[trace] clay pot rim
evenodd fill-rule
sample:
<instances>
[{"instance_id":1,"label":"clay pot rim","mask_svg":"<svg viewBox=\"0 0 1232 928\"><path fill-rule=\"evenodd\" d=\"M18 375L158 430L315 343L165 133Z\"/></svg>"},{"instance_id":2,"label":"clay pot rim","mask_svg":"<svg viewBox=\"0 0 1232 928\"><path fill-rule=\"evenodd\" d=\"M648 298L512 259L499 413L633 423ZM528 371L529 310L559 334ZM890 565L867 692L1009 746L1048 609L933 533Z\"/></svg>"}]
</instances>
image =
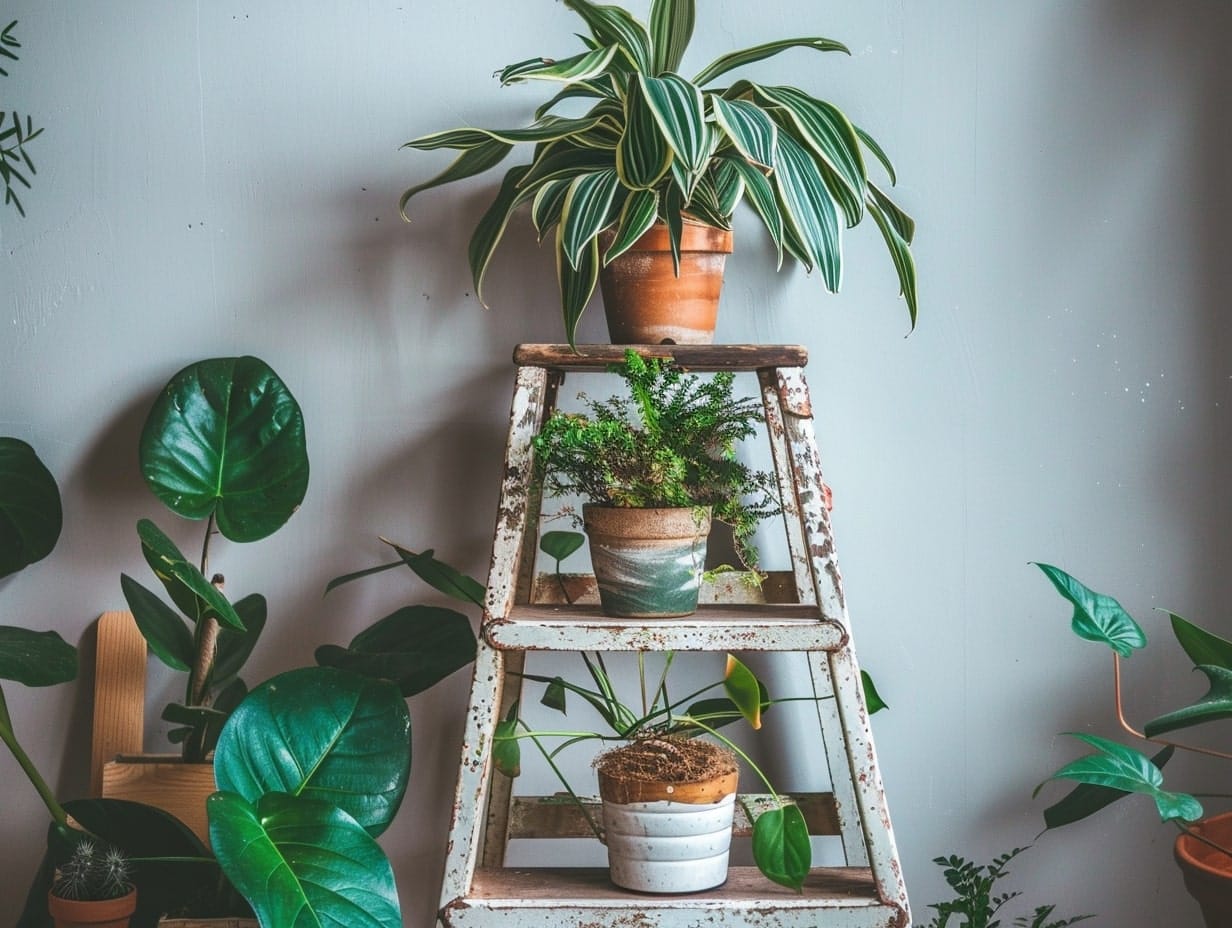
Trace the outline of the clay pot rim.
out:
<instances>
[{"instance_id":1,"label":"clay pot rim","mask_svg":"<svg viewBox=\"0 0 1232 928\"><path fill-rule=\"evenodd\" d=\"M733 233L731 229L723 229L684 216L680 244L681 253L693 252L727 254L733 253ZM625 252L671 252L666 222L657 218L654 224ZM600 233L600 247L604 252L616 235L616 227L610 227Z\"/></svg>"},{"instance_id":2,"label":"clay pot rim","mask_svg":"<svg viewBox=\"0 0 1232 928\"><path fill-rule=\"evenodd\" d=\"M78 900L68 899L57 895L51 891L47 892L49 908L53 907L59 909L62 915L72 918L86 909L96 912L102 908L107 908L108 917L120 918L131 914L136 910L137 888L134 884L130 884L130 890L125 895L103 900Z\"/></svg>"},{"instance_id":3,"label":"clay pot rim","mask_svg":"<svg viewBox=\"0 0 1232 928\"><path fill-rule=\"evenodd\" d=\"M1206 847L1189 833L1182 832L1176 839L1173 846L1174 856L1178 864L1214 878L1226 880L1232 878L1232 858L1215 853L1216 858L1228 861L1224 867L1213 866L1207 860L1196 857L1192 846ZM1232 823L1232 810L1201 819L1191 827L1202 833L1204 826Z\"/></svg>"}]
</instances>

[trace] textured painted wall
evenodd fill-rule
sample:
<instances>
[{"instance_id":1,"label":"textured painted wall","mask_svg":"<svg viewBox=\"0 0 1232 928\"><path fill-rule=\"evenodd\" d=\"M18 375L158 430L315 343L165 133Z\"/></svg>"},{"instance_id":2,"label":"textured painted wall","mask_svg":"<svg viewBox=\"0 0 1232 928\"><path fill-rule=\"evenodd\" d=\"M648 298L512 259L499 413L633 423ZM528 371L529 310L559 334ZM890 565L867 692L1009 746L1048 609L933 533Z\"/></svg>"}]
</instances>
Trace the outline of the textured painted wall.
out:
<instances>
[{"instance_id":1,"label":"textured painted wall","mask_svg":"<svg viewBox=\"0 0 1232 928\"><path fill-rule=\"evenodd\" d=\"M918 218L922 321L910 338L890 265L871 226L849 237L845 291L835 298L796 270L775 276L757 226L742 216L720 323L721 340L806 343L837 535L861 657L893 707L875 723L892 810L917 915L943 894L931 857L952 851L982 858L1032 841L1042 822L1030 789L1076 751L1057 730L1110 731L1104 660L1070 640L1066 611L1027 560L1051 560L1117 596L1163 639L1157 605L1228 631L1228 464L1232 395L1224 242L1229 71L1220 43L1232 24L1226 4L1135 0L859 2L705 0L690 62L699 67L720 52L792 34L828 34L850 44L854 57L783 55L759 72L770 82L795 82L835 101L883 142L899 165L901 203ZM25 220L0 210L0 431L33 442L62 483L65 533L53 557L0 585L2 621L54 628L89 651L88 624L101 610L122 607L118 573L141 570L133 523L150 515L191 546L198 531L165 515L136 474L135 443L152 392L188 361L243 352L264 357L296 392L307 417L313 475L305 505L280 534L251 546L219 545L213 559L236 594L262 590L271 602L271 623L249 677L308 662L315 643L337 641L424 592L394 574L321 598L326 579L381 558L378 533L438 552L478 574L486 566L514 343L559 339L550 256L525 239L508 241L488 276L493 308L485 313L471 295L464 244L495 186L491 176L423 196L409 226L397 217L398 192L443 166L445 156L397 151L407 137L459 124L520 124L540 99L533 90L498 89L491 72L510 61L571 50L576 20L552 0L511 3L55 2L7 3L26 56L0 84L4 107L33 112L45 126ZM1139 802L1036 842L1013 878L1032 905L1050 901L1121 927L1193 924L1198 917L1169 858L1170 835ZM435 903L466 683L461 675L412 701L416 760L405 808L384 842L397 863L408 925L428 925ZM89 701L71 688L35 692L6 687L14 720L64 797L85 791ZM41 847L44 817L13 762L2 756L0 911L14 911ZM1202 691L1165 649L1133 662L1131 710L1141 719ZM154 709L172 692L170 677L152 668ZM808 780L789 752L782 775ZM604 336L593 311L581 337Z\"/></svg>"}]
</instances>

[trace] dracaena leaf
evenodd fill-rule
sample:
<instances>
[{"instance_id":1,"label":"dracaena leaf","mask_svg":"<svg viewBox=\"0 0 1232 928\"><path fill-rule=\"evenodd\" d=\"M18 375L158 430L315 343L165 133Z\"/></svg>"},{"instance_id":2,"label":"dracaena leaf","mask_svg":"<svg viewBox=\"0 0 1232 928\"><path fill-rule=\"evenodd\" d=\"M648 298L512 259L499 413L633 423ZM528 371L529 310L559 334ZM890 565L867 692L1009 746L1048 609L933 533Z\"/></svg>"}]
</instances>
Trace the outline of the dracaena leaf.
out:
<instances>
[{"instance_id":1,"label":"dracaena leaf","mask_svg":"<svg viewBox=\"0 0 1232 928\"><path fill-rule=\"evenodd\" d=\"M598 238L593 238L581 249L576 267L567 259L561 239L561 226L557 228L557 271L562 301L562 312L568 342L571 347L575 347L576 329L581 316L597 285L600 262L598 251Z\"/></svg>"},{"instance_id":2,"label":"dracaena leaf","mask_svg":"<svg viewBox=\"0 0 1232 928\"><path fill-rule=\"evenodd\" d=\"M517 166L507 171L497 195L475 228L468 246L468 258L476 295L482 304L487 306L482 294L483 280L492 256L504 233L510 217L519 204L529 197L532 192L518 187L530 166Z\"/></svg>"},{"instance_id":3,"label":"dracaena leaf","mask_svg":"<svg viewBox=\"0 0 1232 928\"><path fill-rule=\"evenodd\" d=\"M579 14L590 29L599 45L618 45L636 69L644 73L650 73L653 67L650 50L651 40L645 26L626 11L616 6L602 6L591 3L587 0L565 0L565 5Z\"/></svg>"},{"instance_id":4,"label":"dracaena leaf","mask_svg":"<svg viewBox=\"0 0 1232 928\"><path fill-rule=\"evenodd\" d=\"M790 226L811 264L819 269L826 287L836 293L841 283L842 254L837 209L809 153L787 133L779 132L773 180L786 225Z\"/></svg>"},{"instance_id":5,"label":"dracaena leaf","mask_svg":"<svg viewBox=\"0 0 1232 928\"><path fill-rule=\"evenodd\" d=\"M508 66L500 73L500 81L502 85L530 80L541 80L554 81L568 84L579 81L585 81L603 74L618 50L617 45L608 45L560 60L536 58Z\"/></svg>"},{"instance_id":6,"label":"dracaena leaf","mask_svg":"<svg viewBox=\"0 0 1232 928\"><path fill-rule=\"evenodd\" d=\"M612 169L581 175L573 180L563 203L560 222L562 235L561 246L571 265L576 269L583 250L588 248L601 230L609 224L613 201L619 182L616 172Z\"/></svg>"},{"instance_id":7,"label":"dracaena leaf","mask_svg":"<svg viewBox=\"0 0 1232 928\"><path fill-rule=\"evenodd\" d=\"M430 180L407 189L402 195L399 202L399 210L404 219L409 219L406 213L406 207L410 199L418 193L445 184L476 175L500 163L513 150L513 144L492 140L464 151L442 172Z\"/></svg>"},{"instance_id":8,"label":"dracaena leaf","mask_svg":"<svg viewBox=\"0 0 1232 928\"><path fill-rule=\"evenodd\" d=\"M653 225L656 218L659 201L659 194L653 190L635 190L627 197L623 205L616 233L603 258L605 265L624 253L638 241Z\"/></svg>"},{"instance_id":9,"label":"dracaena leaf","mask_svg":"<svg viewBox=\"0 0 1232 928\"><path fill-rule=\"evenodd\" d=\"M762 108L751 102L742 100L729 101L717 94L708 95L716 121L738 151L751 161L768 169L772 167L778 130L774 122Z\"/></svg>"},{"instance_id":10,"label":"dracaena leaf","mask_svg":"<svg viewBox=\"0 0 1232 928\"><path fill-rule=\"evenodd\" d=\"M672 164L672 150L666 138L660 131L653 112L646 99L641 82L633 81L624 100L624 126L616 150L616 169L623 184L633 190L652 188L660 181Z\"/></svg>"},{"instance_id":11,"label":"dracaena leaf","mask_svg":"<svg viewBox=\"0 0 1232 928\"><path fill-rule=\"evenodd\" d=\"M842 43L821 37L806 37L771 42L723 55L705 68L693 78L693 83L700 86L708 83L717 77L735 68L773 56L790 48L803 47L825 52L832 51L850 52Z\"/></svg>"},{"instance_id":12,"label":"dracaena leaf","mask_svg":"<svg viewBox=\"0 0 1232 928\"><path fill-rule=\"evenodd\" d=\"M691 39L695 22L695 0L652 0L649 23L654 74L678 71L685 51Z\"/></svg>"},{"instance_id":13,"label":"dracaena leaf","mask_svg":"<svg viewBox=\"0 0 1232 928\"><path fill-rule=\"evenodd\" d=\"M918 300L915 263L907 241L902 236L893 215L886 212L878 200L870 197L867 206L889 250L900 283L900 293L906 301L912 328L915 326L918 313Z\"/></svg>"},{"instance_id":14,"label":"dracaena leaf","mask_svg":"<svg viewBox=\"0 0 1232 928\"><path fill-rule=\"evenodd\" d=\"M1085 639L1106 644L1122 657L1129 657L1133 650L1145 647L1147 638L1139 625L1113 597L1092 590L1064 571L1051 565L1035 563L1060 594L1074 606L1072 628L1077 635Z\"/></svg>"},{"instance_id":15,"label":"dracaena leaf","mask_svg":"<svg viewBox=\"0 0 1232 928\"><path fill-rule=\"evenodd\" d=\"M709 152L709 139L706 127L703 97L697 87L675 74L666 74L661 77L649 77L639 74L638 81L647 104L662 135L683 169L691 176L698 175L705 165Z\"/></svg>"}]
</instances>

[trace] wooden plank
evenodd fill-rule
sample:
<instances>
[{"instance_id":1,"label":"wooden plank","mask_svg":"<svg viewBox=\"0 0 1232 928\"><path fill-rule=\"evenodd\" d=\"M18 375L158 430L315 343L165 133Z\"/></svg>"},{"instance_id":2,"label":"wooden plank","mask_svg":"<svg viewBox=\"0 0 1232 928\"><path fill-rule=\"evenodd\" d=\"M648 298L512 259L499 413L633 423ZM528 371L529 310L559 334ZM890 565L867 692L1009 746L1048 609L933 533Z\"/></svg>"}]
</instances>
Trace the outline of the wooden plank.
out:
<instances>
[{"instance_id":1,"label":"wooden plank","mask_svg":"<svg viewBox=\"0 0 1232 928\"><path fill-rule=\"evenodd\" d=\"M103 765L101 796L138 801L167 811L182 821L208 845L208 824L205 803L208 796L216 790L212 763L185 764L176 755L139 755L120 757Z\"/></svg>"},{"instance_id":2,"label":"wooden plank","mask_svg":"<svg viewBox=\"0 0 1232 928\"><path fill-rule=\"evenodd\" d=\"M146 644L131 614L124 611L105 612L98 620L96 628L97 634L91 760L91 795L103 796L103 766L118 755L140 753L143 747L144 699L146 672Z\"/></svg>"},{"instance_id":3,"label":"wooden plank","mask_svg":"<svg viewBox=\"0 0 1232 928\"><path fill-rule=\"evenodd\" d=\"M750 580L750 574L742 570L703 575L698 604L706 605L722 603L764 604L769 603L789 604L798 602L792 573L787 571L769 571L763 576L760 586ZM593 574L568 574L540 573L535 579L530 602L537 605L597 605L599 601L597 586Z\"/></svg>"},{"instance_id":4,"label":"wooden plank","mask_svg":"<svg viewBox=\"0 0 1232 928\"><path fill-rule=\"evenodd\" d=\"M622 362L627 348L632 348L644 357L671 361L683 369L691 371L751 371L779 367L803 367L807 362L807 349L799 345L578 345L576 352L567 345L553 344L521 344L515 348L514 363L520 366L533 366L565 371L604 371L609 364Z\"/></svg>"}]
</instances>

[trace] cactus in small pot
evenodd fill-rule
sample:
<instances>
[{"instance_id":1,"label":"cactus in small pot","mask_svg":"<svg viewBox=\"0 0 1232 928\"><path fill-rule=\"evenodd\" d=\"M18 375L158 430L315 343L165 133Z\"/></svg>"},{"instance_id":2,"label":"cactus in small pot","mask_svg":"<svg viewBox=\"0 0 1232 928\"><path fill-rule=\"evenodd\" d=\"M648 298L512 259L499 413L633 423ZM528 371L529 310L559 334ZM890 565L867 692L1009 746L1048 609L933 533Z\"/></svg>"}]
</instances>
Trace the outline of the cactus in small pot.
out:
<instances>
[{"instance_id":1,"label":"cactus in small pot","mask_svg":"<svg viewBox=\"0 0 1232 928\"><path fill-rule=\"evenodd\" d=\"M112 846L102 846L90 840L82 840L76 845L71 856L58 870L51 893L63 899L79 901L98 901L118 898L132 891L130 862L121 850Z\"/></svg>"}]
</instances>

